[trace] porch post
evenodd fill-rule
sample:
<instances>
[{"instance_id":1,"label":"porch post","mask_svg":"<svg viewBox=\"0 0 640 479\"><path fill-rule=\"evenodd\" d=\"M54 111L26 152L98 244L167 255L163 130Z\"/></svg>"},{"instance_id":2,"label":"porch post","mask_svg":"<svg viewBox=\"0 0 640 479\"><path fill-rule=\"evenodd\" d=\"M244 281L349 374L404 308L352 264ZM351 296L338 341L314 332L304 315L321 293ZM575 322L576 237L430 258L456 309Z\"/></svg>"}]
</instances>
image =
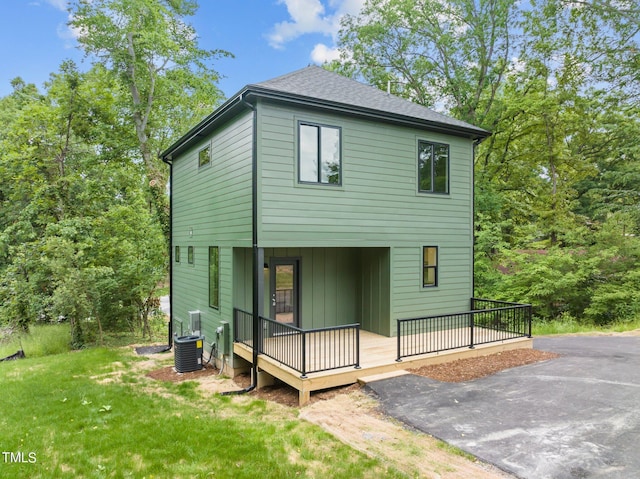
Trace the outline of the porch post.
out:
<instances>
[{"instance_id":1,"label":"porch post","mask_svg":"<svg viewBox=\"0 0 640 479\"><path fill-rule=\"evenodd\" d=\"M259 247L257 250L257 263L256 267L257 279L256 286L257 284L257 301L258 299L257 311L259 316L265 316L264 311L264 276L263 272L264 264L264 248Z\"/></svg>"},{"instance_id":2,"label":"porch post","mask_svg":"<svg viewBox=\"0 0 640 479\"><path fill-rule=\"evenodd\" d=\"M262 322L259 317L263 316L264 304L263 296L264 286L264 277L263 273L264 257L264 249L256 246L253 248L254 261L253 282L254 289L253 296L253 335L254 339L253 358L254 367L257 372L257 361L258 355L263 351L263 337Z\"/></svg>"}]
</instances>

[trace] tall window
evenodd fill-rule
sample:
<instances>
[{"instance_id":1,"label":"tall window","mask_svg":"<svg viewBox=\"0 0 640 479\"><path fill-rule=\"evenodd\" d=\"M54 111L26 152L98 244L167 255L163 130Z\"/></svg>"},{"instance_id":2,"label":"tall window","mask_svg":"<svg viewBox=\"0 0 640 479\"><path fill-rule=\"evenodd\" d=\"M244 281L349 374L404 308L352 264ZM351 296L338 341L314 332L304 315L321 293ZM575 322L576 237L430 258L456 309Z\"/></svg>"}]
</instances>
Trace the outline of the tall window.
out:
<instances>
[{"instance_id":1,"label":"tall window","mask_svg":"<svg viewBox=\"0 0 640 479\"><path fill-rule=\"evenodd\" d=\"M445 194L449 193L449 145L422 141L418 141L418 172L419 184L418 188L420 192L435 193L440 193Z\"/></svg>"},{"instance_id":2,"label":"tall window","mask_svg":"<svg viewBox=\"0 0 640 479\"><path fill-rule=\"evenodd\" d=\"M174 254L175 258L175 262L178 263L180 262L180 246L175 246L175 252Z\"/></svg>"},{"instance_id":3,"label":"tall window","mask_svg":"<svg viewBox=\"0 0 640 479\"><path fill-rule=\"evenodd\" d=\"M200 168L209 164L211 160L211 152L210 145L209 145L199 151L198 154L198 162Z\"/></svg>"},{"instance_id":4,"label":"tall window","mask_svg":"<svg viewBox=\"0 0 640 479\"><path fill-rule=\"evenodd\" d=\"M188 246L187 256L188 262L188 264L194 264L194 247L192 246Z\"/></svg>"},{"instance_id":5,"label":"tall window","mask_svg":"<svg viewBox=\"0 0 640 479\"><path fill-rule=\"evenodd\" d=\"M438 248L434 246L425 246L423 249L423 287L433 287L437 286L438 273Z\"/></svg>"},{"instance_id":6,"label":"tall window","mask_svg":"<svg viewBox=\"0 0 640 479\"><path fill-rule=\"evenodd\" d=\"M300 182L341 185L341 129L337 127L319 125L304 123L299 123L299 160L298 169Z\"/></svg>"},{"instance_id":7,"label":"tall window","mask_svg":"<svg viewBox=\"0 0 640 479\"><path fill-rule=\"evenodd\" d=\"M213 308L219 309L219 249L216 245L209 247L209 306Z\"/></svg>"}]
</instances>

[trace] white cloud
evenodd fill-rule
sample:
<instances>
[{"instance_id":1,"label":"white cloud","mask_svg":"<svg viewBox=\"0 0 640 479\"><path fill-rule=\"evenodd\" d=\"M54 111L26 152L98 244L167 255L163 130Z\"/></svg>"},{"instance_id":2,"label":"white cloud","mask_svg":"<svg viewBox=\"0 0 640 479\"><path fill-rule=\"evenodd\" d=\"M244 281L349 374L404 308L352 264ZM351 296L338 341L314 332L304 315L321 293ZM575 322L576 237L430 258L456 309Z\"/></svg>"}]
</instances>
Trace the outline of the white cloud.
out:
<instances>
[{"instance_id":1,"label":"white cloud","mask_svg":"<svg viewBox=\"0 0 640 479\"><path fill-rule=\"evenodd\" d=\"M350 14L354 15L359 13L364 4L365 0L278 0L278 3L286 5L290 19L276 24L267 36L269 43L273 48L282 49L286 43L306 34L319 34L331 37L334 45L316 44L310 55L312 60L316 63L323 63L338 58L339 53L335 45L338 32L340 28L340 22L344 15Z\"/></svg>"},{"instance_id":2,"label":"white cloud","mask_svg":"<svg viewBox=\"0 0 640 479\"><path fill-rule=\"evenodd\" d=\"M311 53L311 58L314 63L318 64L322 64L327 63L340 58L340 52L338 48L330 48L325 45L320 43L321 44L316 44L314 48Z\"/></svg>"},{"instance_id":3,"label":"white cloud","mask_svg":"<svg viewBox=\"0 0 640 479\"><path fill-rule=\"evenodd\" d=\"M46 3L61 11L66 11L68 6L68 1L66 0L45 0Z\"/></svg>"},{"instance_id":4,"label":"white cloud","mask_svg":"<svg viewBox=\"0 0 640 479\"><path fill-rule=\"evenodd\" d=\"M65 44L65 48L73 48L75 45L75 41L79 36L80 32L76 29L71 27L61 22L56 28L57 37L63 40ZM36 6L48 5L62 12L68 12L69 0L43 0L43 4L39 1L35 1L29 4ZM68 14L68 20L72 19L71 14Z\"/></svg>"},{"instance_id":5,"label":"white cloud","mask_svg":"<svg viewBox=\"0 0 640 479\"><path fill-rule=\"evenodd\" d=\"M311 33L319 33L326 34L331 33L331 22L329 18L324 15L325 11L325 7L320 0L279 0L278 4L285 4L290 17L292 21L285 21L277 23L268 37L270 45L275 48L282 48L286 42L290 41L304 34Z\"/></svg>"},{"instance_id":6,"label":"white cloud","mask_svg":"<svg viewBox=\"0 0 640 479\"><path fill-rule=\"evenodd\" d=\"M56 32L58 37L59 38L65 41L65 48L69 49L75 47L76 43L75 42L81 35L81 31L79 28L73 27L67 24L62 24L62 23L57 26ZM69 17L69 21L72 19L71 14Z\"/></svg>"}]
</instances>

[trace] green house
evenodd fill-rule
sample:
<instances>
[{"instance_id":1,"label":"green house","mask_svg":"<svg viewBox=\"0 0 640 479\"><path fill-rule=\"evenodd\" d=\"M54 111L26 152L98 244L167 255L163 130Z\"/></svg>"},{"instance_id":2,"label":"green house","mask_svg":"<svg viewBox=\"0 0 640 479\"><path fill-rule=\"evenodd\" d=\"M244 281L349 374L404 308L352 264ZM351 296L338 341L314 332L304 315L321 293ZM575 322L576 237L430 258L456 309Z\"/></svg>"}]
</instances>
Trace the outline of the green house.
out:
<instances>
[{"instance_id":1,"label":"green house","mask_svg":"<svg viewBox=\"0 0 640 479\"><path fill-rule=\"evenodd\" d=\"M270 80L248 85L160 155L171 168L171 308L173 331L179 335L198 329L205 338L205 347L216 343L216 357L232 370L241 362L233 353L234 311L242 311L304 330L359 323L361 329L384 336L396 336L396 319L467 311L473 292L473 172L474 144L489 135L486 131L318 67L311 66Z\"/></svg>"}]
</instances>

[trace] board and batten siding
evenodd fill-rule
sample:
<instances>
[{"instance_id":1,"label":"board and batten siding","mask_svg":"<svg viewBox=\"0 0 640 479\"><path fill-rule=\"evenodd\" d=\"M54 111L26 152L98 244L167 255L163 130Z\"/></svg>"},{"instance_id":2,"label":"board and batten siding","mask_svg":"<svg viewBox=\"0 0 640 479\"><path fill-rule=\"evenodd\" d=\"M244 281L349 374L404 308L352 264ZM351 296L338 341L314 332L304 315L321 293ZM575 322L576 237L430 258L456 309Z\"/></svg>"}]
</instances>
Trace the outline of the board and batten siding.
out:
<instances>
[{"instance_id":1,"label":"board and batten siding","mask_svg":"<svg viewBox=\"0 0 640 479\"><path fill-rule=\"evenodd\" d=\"M189 311L197 310L201 312L202 331L208 344L215 340L215 329L220 325L220 321L232 321L233 300L233 246L250 246L252 234L251 197L252 143L252 114L247 112L226 123L191 149L174 159L171 178L173 199L172 230L174 250L172 254L173 268L173 294L172 317L183 321L184 327L188 329ZM218 246L220 255L220 309L209 307L208 250L210 246ZM198 152L208 144L211 148L211 160L209 165L198 167ZM188 264L188 246L194 246L194 264ZM175 246L180 246L180 263L175 262Z\"/></svg>"},{"instance_id":2,"label":"board and batten siding","mask_svg":"<svg viewBox=\"0 0 640 479\"><path fill-rule=\"evenodd\" d=\"M258 240L261 247L389 247L391 252L390 281L390 306L388 327L377 324L374 329L395 335L395 319L468 310L472 293L473 231L473 142L468 139L422 130L299 108L288 107L262 102L258 108L259 202ZM311 185L298 183L297 130L299 121L341 127L341 185ZM417 152L419 139L448 144L450 148L449 177L449 195L418 193ZM435 246L439 248L438 287L422 288L422 246ZM363 309L369 309L374 294L372 289L366 297L361 298ZM380 313L374 319L362 318L364 322L380 322Z\"/></svg>"}]
</instances>

